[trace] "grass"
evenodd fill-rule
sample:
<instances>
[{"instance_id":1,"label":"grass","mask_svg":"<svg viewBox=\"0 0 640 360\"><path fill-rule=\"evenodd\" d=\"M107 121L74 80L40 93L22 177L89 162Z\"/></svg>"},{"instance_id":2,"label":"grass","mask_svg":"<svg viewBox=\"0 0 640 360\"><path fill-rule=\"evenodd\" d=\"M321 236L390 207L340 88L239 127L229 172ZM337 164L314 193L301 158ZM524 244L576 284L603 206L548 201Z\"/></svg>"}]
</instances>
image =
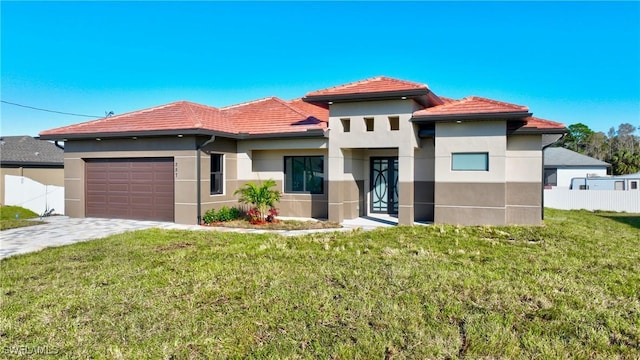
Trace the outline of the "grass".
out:
<instances>
[{"instance_id":1,"label":"grass","mask_svg":"<svg viewBox=\"0 0 640 360\"><path fill-rule=\"evenodd\" d=\"M27 219L37 218L39 215L32 211L18 206L0 206L0 230L4 230L35 225L42 224L43 222L28 220Z\"/></svg>"},{"instance_id":2,"label":"grass","mask_svg":"<svg viewBox=\"0 0 640 360\"><path fill-rule=\"evenodd\" d=\"M60 358L356 358L360 359L537 358L637 359L640 355L640 215L547 210L544 227L481 227L429 226L385 228L373 231L322 233L292 238L269 234L256 235L231 233L145 230L1 260L0 348L8 358L23 350L44 349Z\"/></svg>"}]
</instances>

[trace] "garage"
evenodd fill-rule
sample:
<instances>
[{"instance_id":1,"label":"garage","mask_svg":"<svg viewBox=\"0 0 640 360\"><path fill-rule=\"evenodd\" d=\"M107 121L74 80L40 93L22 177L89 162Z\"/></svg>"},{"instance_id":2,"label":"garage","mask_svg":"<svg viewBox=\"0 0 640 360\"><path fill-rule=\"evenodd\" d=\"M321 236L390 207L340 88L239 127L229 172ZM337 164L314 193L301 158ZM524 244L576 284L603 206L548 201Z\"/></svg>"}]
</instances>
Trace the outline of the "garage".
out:
<instances>
[{"instance_id":1,"label":"garage","mask_svg":"<svg viewBox=\"0 0 640 360\"><path fill-rule=\"evenodd\" d=\"M86 217L135 219L137 220L174 221L174 163L173 158L115 158L113 159L85 159L85 169Z\"/></svg>"}]
</instances>

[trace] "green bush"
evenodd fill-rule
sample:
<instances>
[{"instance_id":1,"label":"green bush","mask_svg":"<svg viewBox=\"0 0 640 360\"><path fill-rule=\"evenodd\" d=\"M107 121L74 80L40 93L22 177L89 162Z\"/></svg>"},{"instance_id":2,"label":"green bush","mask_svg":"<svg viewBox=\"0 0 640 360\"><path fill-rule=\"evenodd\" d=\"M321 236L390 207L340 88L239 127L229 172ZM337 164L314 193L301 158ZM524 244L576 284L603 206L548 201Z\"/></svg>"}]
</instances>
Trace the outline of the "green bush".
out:
<instances>
[{"instance_id":1,"label":"green bush","mask_svg":"<svg viewBox=\"0 0 640 360\"><path fill-rule=\"evenodd\" d=\"M204 223L209 224L217 222L223 222L232 221L242 217L243 213L240 209L234 207L230 208L226 206L224 206L217 211L215 209L211 209L205 212L203 219Z\"/></svg>"}]
</instances>

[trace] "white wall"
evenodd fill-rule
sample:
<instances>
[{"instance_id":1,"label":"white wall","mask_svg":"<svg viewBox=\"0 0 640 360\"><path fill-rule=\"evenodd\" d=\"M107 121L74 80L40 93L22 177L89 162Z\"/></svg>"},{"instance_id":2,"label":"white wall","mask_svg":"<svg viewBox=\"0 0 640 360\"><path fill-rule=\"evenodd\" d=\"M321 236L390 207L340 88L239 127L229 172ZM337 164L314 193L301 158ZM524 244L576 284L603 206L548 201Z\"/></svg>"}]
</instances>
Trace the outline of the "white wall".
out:
<instances>
[{"instance_id":1,"label":"white wall","mask_svg":"<svg viewBox=\"0 0 640 360\"><path fill-rule=\"evenodd\" d=\"M55 209L54 214L65 214L64 187L49 185L45 185L26 177L9 175L5 175L5 204L20 206L31 210L38 214L42 214L51 209Z\"/></svg>"},{"instance_id":2,"label":"white wall","mask_svg":"<svg viewBox=\"0 0 640 360\"><path fill-rule=\"evenodd\" d=\"M606 167L598 168L585 167L583 168L557 168L557 188L569 188L571 183L571 179L577 177L585 177L589 174L595 174L599 176L607 176Z\"/></svg>"},{"instance_id":3,"label":"white wall","mask_svg":"<svg viewBox=\"0 0 640 360\"><path fill-rule=\"evenodd\" d=\"M577 209L595 210L640 213L640 191L627 191L605 190L592 191L586 190L581 191L562 188L544 189L544 207L567 210Z\"/></svg>"}]
</instances>

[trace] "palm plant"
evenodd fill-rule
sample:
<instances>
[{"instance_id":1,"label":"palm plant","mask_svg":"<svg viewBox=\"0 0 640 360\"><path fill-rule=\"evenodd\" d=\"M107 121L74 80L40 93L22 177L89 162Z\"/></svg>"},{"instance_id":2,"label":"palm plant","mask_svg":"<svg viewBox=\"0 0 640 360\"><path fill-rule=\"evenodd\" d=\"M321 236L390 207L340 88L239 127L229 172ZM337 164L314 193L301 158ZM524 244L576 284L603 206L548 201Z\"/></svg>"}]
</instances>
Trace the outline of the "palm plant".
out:
<instances>
[{"instance_id":1,"label":"palm plant","mask_svg":"<svg viewBox=\"0 0 640 360\"><path fill-rule=\"evenodd\" d=\"M234 195L240 195L239 202L253 205L258 211L261 222L264 222L268 208L274 208L276 202L280 200L280 192L270 188L276 186L276 182L271 179L264 181L260 186L252 182L246 183L234 192Z\"/></svg>"},{"instance_id":2,"label":"palm plant","mask_svg":"<svg viewBox=\"0 0 640 360\"><path fill-rule=\"evenodd\" d=\"M634 173L640 171L640 155L632 152L628 150L619 150L614 153L610 161L612 163L614 175L621 175Z\"/></svg>"}]
</instances>

